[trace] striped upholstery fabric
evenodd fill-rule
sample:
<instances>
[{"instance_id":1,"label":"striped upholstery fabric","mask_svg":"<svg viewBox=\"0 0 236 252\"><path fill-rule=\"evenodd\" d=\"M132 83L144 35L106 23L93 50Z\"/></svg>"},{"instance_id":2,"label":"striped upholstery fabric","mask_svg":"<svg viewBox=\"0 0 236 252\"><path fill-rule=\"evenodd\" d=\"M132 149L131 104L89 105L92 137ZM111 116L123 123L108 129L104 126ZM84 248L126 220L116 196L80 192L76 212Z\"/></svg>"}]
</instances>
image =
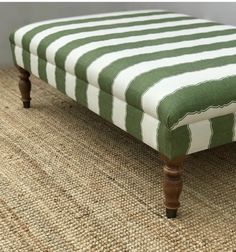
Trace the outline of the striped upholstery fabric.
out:
<instances>
[{"instance_id":1,"label":"striped upholstery fabric","mask_svg":"<svg viewBox=\"0 0 236 252\"><path fill-rule=\"evenodd\" d=\"M112 13L76 17L45 21L24 26L11 34L10 39L13 56L15 63L66 94L70 97L137 138L172 159L181 155L187 154L235 141L236 95L236 28L184 15L161 10L145 10L139 11Z\"/></svg>"}]
</instances>

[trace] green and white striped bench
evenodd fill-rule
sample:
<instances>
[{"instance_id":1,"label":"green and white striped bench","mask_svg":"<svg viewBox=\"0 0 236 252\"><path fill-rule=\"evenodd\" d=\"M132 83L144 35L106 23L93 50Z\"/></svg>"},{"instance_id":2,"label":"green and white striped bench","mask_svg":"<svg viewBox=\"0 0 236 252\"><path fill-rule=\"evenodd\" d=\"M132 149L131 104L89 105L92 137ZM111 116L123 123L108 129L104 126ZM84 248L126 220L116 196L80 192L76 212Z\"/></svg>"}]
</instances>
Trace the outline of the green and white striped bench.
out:
<instances>
[{"instance_id":1,"label":"green and white striped bench","mask_svg":"<svg viewBox=\"0 0 236 252\"><path fill-rule=\"evenodd\" d=\"M236 28L184 15L161 10L143 10L141 11L110 13L51 20L27 25L17 30L10 35L10 40L14 61L21 73L20 89L25 108L30 106L30 82L28 78L31 73L48 83L102 117L160 152L166 163L164 170L164 183L165 203L168 217L175 217L179 203L178 199L182 188L181 176L182 164L185 155L235 141L236 89Z\"/></svg>"}]
</instances>

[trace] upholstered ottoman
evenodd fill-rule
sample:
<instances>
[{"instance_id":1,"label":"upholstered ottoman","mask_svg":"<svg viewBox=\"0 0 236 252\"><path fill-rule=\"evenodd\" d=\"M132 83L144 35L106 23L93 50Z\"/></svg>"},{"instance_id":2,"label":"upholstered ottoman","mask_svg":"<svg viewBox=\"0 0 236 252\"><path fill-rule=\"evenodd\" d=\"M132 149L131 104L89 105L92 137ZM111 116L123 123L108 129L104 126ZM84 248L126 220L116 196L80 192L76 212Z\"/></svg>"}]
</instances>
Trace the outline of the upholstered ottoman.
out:
<instances>
[{"instance_id":1,"label":"upholstered ottoman","mask_svg":"<svg viewBox=\"0 0 236 252\"><path fill-rule=\"evenodd\" d=\"M23 27L11 34L10 39L14 61L20 72L20 80L19 85L24 107L29 109L31 84L29 80L30 73L40 78L102 117L160 152L165 163L164 170L164 186L165 202L167 217L174 218L179 206L179 198L182 188L182 163L185 155L231 142L236 140L235 132L236 92L236 28L180 14L159 10L144 10L138 11L113 13L66 18L35 23Z\"/></svg>"}]
</instances>

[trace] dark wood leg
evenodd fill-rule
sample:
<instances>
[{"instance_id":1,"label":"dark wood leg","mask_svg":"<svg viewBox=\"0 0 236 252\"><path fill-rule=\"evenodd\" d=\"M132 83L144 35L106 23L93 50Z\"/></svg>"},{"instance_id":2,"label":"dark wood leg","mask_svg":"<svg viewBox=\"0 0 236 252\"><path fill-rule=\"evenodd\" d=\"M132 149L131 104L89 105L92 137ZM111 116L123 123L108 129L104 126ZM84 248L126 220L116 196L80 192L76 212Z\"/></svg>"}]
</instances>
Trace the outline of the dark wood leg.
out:
<instances>
[{"instance_id":1,"label":"dark wood leg","mask_svg":"<svg viewBox=\"0 0 236 252\"><path fill-rule=\"evenodd\" d=\"M183 162L185 157L181 157L174 160L170 160L164 156L162 156L162 160L165 162L164 169L164 188L165 202L164 202L166 209L166 214L167 218L175 218L177 214L177 210L180 206L179 198L182 191L183 181L182 183Z\"/></svg>"},{"instance_id":2,"label":"dark wood leg","mask_svg":"<svg viewBox=\"0 0 236 252\"><path fill-rule=\"evenodd\" d=\"M31 87L31 83L29 79L30 75L30 73L24 69L18 66L16 66L20 73L19 78L20 76L19 87L21 94L21 99L23 103L23 107L26 108L30 108L30 102L31 98L30 95Z\"/></svg>"}]
</instances>

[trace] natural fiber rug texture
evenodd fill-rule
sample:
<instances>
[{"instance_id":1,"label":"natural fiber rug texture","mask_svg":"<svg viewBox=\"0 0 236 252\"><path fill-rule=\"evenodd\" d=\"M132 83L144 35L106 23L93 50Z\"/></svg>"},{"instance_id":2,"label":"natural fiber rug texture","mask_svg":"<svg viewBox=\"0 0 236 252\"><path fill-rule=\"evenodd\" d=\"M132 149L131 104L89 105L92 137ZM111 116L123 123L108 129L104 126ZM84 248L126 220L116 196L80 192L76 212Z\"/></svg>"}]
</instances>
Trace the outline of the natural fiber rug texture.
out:
<instances>
[{"instance_id":1,"label":"natural fiber rug texture","mask_svg":"<svg viewBox=\"0 0 236 252\"><path fill-rule=\"evenodd\" d=\"M0 251L99 251L103 252L138 251L172 251L177 252L194 251L236 251L236 143L190 155L185 162L184 187L181 199L182 206L177 219L172 220L166 219L163 204L162 181L162 164L159 160L158 153L79 105L47 84L32 77L32 108L28 110L22 109L18 87L18 73L13 69L0 70Z\"/></svg>"}]
</instances>

